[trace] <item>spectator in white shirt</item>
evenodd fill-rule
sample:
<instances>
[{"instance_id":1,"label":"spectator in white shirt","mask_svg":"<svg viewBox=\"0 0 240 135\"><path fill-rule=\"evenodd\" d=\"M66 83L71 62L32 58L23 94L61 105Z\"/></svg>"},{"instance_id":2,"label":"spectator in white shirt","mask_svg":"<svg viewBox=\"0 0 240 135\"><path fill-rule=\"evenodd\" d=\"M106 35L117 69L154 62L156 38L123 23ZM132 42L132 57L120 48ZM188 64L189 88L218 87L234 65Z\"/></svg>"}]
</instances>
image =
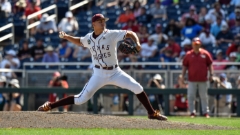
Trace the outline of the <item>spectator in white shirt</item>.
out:
<instances>
[{"instance_id":1,"label":"spectator in white shirt","mask_svg":"<svg viewBox=\"0 0 240 135\"><path fill-rule=\"evenodd\" d=\"M10 50L5 53L7 54L1 63L1 68L5 68L6 65L10 65L10 69L16 69L20 67L20 63L19 59L14 56L16 56L16 52L14 50Z\"/></svg>"},{"instance_id":2,"label":"spectator in white shirt","mask_svg":"<svg viewBox=\"0 0 240 135\"><path fill-rule=\"evenodd\" d=\"M148 43L144 43L140 46L142 46L141 51L141 57L147 58L154 57L156 54L157 50L157 46L155 45L154 44L154 39L153 38L149 38L148 41Z\"/></svg>"},{"instance_id":3,"label":"spectator in white shirt","mask_svg":"<svg viewBox=\"0 0 240 135\"><path fill-rule=\"evenodd\" d=\"M205 29L205 31L200 34L199 37L202 42L202 43L204 46L207 45L214 45L215 46L216 45L216 41L215 37L211 34L209 29Z\"/></svg>"},{"instance_id":4,"label":"spectator in white shirt","mask_svg":"<svg viewBox=\"0 0 240 135\"><path fill-rule=\"evenodd\" d=\"M214 21L215 23L217 16L220 16L218 15L222 16L223 20L225 17L225 13L223 9L221 9L221 7L220 3L215 3L214 5L214 9L209 10L208 14L206 15L209 15L213 23Z\"/></svg>"},{"instance_id":5,"label":"spectator in white shirt","mask_svg":"<svg viewBox=\"0 0 240 135\"><path fill-rule=\"evenodd\" d=\"M11 13L12 9L12 7L10 3L10 2L7 1L9 0L1 0L1 11L3 11L7 13Z\"/></svg>"},{"instance_id":6,"label":"spectator in white shirt","mask_svg":"<svg viewBox=\"0 0 240 135\"><path fill-rule=\"evenodd\" d=\"M161 24L157 24L155 28L155 33L151 35L150 34L150 38L154 40L155 41L154 44L157 45L163 43L164 43L168 40L168 36L162 32L162 28Z\"/></svg>"},{"instance_id":7,"label":"spectator in white shirt","mask_svg":"<svg viewBox=\"0 0 240 135\"><path fill-rule=\"evenodd\" d=\"M45 34L43 33L47 34L50 34L54 32L57 32L57 28L54 20L50 20L49 17L49 15L47 14L43 14L43 16L42 16L40 24L36 27L38 28L36 28L38 33Z\"/></svg>"},{"instance_id":8,"label":"spectator in white shirt","mask_svg":"<svg viewBox=\"0 0 240 135\"><path fill-rule=\"evenodd\" d=\"M62 19L58 26L58 30L61 31L65 31L67 33L72 34L78 31L79 27L78 28L78 23L74 17L73 16L72 12L70 11L68 11L67 13L66 11L65 18Z\"/></svg>"}]
</instances>

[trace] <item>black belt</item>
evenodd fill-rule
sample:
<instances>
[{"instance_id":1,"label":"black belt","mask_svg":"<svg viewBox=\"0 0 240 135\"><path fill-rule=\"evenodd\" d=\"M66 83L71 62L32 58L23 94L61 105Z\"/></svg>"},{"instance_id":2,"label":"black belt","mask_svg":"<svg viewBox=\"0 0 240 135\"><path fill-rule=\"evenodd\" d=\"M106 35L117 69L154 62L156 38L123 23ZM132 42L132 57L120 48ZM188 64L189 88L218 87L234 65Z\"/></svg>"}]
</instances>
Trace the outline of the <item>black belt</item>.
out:
<instances>
[{"instance_id":1,"label":"black belt","mask_svg":"<svg viewBox=\"0 0 240 135\"><path fill-rule=\"evenodd\" d=\"M115 66L116 69L118 66L117 64L113 66L103 67L102 68L102 69L109 70L113 70ZM95 65L95 69L96 68L100 69L101 67L99 65Z\"/></svg>"}]
</instances>

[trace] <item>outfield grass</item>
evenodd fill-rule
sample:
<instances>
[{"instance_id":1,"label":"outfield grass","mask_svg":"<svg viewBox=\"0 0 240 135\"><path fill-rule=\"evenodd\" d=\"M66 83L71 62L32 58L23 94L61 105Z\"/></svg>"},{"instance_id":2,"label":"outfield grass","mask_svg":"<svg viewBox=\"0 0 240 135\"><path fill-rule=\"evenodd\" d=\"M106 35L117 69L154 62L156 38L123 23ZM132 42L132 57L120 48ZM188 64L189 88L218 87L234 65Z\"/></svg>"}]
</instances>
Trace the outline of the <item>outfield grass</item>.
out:
<instances>
[{"instance_id":1,"label":"outfield grass","mask_svg":"<svg viewBox=\"0 0 240 135\"><path fill-rule=\"evenodd\" d=\"M171 121L177 121L193 123L201 124L214 125L225 126L239 128L239 130L146 130L126 129L128 130L120 129L60 129L56 128L52 129L14 129L10 128L4 129L0 129L0 135L7 135L11 134L24 135L56 135L54 134L61 135L71 134L92 135L161 135L212 135L239 135L240 133L240 118L213 118L207 119L202 117L198 117L193 119L188 117L169 117L170 122ZM145 118L147 117L136 116L132 116L135 118Z\"/></svg>"}]
</instances>

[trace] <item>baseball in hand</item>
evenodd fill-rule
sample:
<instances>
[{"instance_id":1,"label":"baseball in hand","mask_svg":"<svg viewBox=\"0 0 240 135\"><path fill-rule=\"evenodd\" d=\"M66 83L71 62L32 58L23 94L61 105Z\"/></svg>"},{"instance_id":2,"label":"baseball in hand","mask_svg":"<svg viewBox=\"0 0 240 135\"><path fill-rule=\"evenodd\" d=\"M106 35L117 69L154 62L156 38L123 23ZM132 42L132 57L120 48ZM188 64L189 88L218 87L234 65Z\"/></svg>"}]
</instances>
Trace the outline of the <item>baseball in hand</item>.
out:
<instances>
[{"instance_id":1,"label":"baseball in hand","mask_svg":"<svg viewBox=\"0 0 240 135\"><path fill-rule=\"evenodd\" d=\"M61 31L60 33L59 31L59 36L60 38L64 38L66 34L65 32Z\"/></svg>"}]
</instances>

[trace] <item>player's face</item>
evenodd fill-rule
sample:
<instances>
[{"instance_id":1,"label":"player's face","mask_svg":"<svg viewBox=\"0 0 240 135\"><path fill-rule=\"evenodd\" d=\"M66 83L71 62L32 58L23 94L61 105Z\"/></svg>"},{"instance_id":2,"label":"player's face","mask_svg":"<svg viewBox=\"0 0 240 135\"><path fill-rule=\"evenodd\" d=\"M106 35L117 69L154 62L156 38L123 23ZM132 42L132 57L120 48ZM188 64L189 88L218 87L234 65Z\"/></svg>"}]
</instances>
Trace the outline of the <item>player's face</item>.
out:
<instances>
[{"instance_id":1,"label":"player's face","mask_svg":"<svg viewBox=\"0 0 240 135\"><path fill-rule=\"evenodd\" d=\"M98 20L94 22L93 21L93 26L95 30L104 30L106 26L106 21L103 19L99 19L101 20Z\"/></svg>"}]
</instances>

